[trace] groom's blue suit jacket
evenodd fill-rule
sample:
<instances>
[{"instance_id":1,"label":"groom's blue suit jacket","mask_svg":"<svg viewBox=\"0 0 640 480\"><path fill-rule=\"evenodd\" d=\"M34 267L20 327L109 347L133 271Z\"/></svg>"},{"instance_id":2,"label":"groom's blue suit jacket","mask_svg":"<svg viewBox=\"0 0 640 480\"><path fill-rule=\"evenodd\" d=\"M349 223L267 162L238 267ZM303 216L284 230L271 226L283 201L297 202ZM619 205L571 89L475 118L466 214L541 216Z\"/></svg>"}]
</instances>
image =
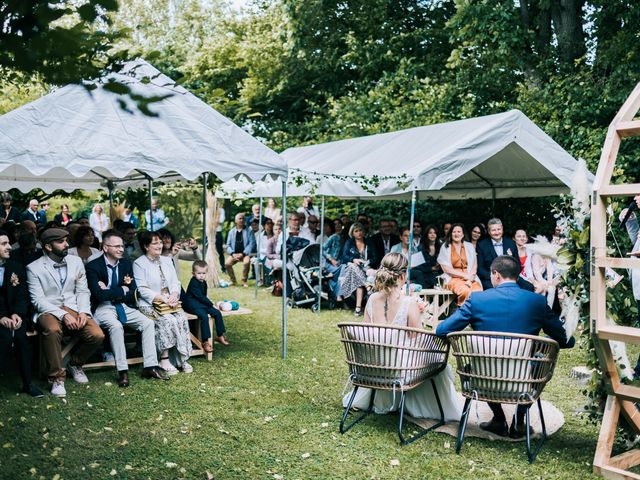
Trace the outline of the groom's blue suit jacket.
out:
<instances>
[{"instance_id":1,"label":"groom's blue suit jacket","mask_svg":"<svg viewBox=\"0 0 640 480\"><path fill-rule=\"evenodd\" d=\"M540 330L559 343L561 348L572 348L575 342L573 337L567 339L563 325L558 316L551 311L546 302L546 297L520 288L515 282L505 282L497 287L485 291L472 293L467 301L452 315L441 323L436 330L437 335L443 337L452 332L460 331L470 325L472 330L534 335L538 335Z\"/></svg>"}]
</instances>

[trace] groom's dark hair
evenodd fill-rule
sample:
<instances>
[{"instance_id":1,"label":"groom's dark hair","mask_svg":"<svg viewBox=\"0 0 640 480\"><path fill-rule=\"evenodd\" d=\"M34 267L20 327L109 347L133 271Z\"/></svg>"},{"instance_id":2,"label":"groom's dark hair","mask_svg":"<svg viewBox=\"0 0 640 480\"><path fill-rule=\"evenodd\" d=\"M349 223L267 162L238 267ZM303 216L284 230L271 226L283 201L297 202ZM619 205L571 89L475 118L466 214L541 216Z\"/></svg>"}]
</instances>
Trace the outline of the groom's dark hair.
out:
<instances>
[{"instance_id":1,"label":"groom's dark hair","mask_svg":"<svg viewBox=\"0 0 640 480\"><path fill-rule=\"evenodd\" d=\"M508 255L503 255L495 258L491 264L490 271L494 271L498 273L505 279L513 280L517 280L521 270L521 265L512 256Z\"/></svg>"}]
</instances>

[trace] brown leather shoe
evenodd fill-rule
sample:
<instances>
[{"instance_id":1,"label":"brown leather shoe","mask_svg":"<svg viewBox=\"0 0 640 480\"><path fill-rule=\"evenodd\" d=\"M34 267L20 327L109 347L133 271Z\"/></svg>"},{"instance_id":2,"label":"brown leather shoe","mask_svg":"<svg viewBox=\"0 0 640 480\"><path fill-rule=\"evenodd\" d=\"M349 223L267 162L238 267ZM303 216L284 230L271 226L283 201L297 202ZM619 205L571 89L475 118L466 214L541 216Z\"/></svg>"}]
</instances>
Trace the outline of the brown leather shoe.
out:
<instances>
[{"instance_id":1,"label":"brown leather shoe","mask_svg":"<svg viewBox=\"0 0 640 480\"><path fill-rule=\"evenodd\" d=\"M124 388L129 387L130 384L127 370L126 370L118 372L119 376L118 383L119 387Z\"/></svg>"},{"instance_id":2,"label":"brown leather shoe","mask_svg":"<svg viewBox=\"0 0 640 480\"><path fill-rule=\"evenodd\" d=\"M206 341L202 343L202 348L205 353L212 353L214 349L213 348L212 343L211 345L210 341Z\"/></svg>"},{"instance_id":3,"label":"brown leather shoe","mask_svg":"<svg viewBox=\"0 0 640 480\"><path fill-rule=\"evenodd\" d=\"M225 335L221 335L221 336L216 337L216 341L225 346L228 346L229 344L229 343L224 336Z\"/></svg>"},{"instance_id":4,"label":"brown leather shoe","mask_svg":"<svg viewBox=\"0 0 640 480\"><path fill-rule=\"evenodd\" d=\"M159 380L169 380L169 378L160 368L156 367L152 367L148 368L144 368L141 374L142 378L148 379Z\"/></svg>"},{"instance_id":5,"label":"brown leather shoe","mask_svg":"<svg viewBox=\"0 0 640 480\"><path fill-rule=\"evenodd\" d=\"M501 421L494 418L488 422L483 422L479 425L481 429L495 434L499 436L507 437L509 433L508 423L504 420Z\"/></svg>"},{"instance_id":6,"label":"brown leather shoe","mask_svg":"<svg viewBox=\"0 0 640 480\"><path fill-rule=\"evenodd\" d=\"M522 438L526 436L526 425L524 422L519 424L514 420L509 430L509 437L513 439L517 439ZM534 430L530 425L529 428L530 436L534 435Z\"/></svg>"}]
</instances>

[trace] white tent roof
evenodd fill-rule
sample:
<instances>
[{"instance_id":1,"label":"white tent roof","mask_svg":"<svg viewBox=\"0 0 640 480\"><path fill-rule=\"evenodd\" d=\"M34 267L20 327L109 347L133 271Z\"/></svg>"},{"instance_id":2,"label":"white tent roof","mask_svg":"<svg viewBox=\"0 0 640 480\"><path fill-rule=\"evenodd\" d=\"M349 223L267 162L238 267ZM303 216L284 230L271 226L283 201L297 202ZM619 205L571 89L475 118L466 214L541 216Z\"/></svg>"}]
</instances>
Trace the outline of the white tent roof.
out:
<instances>
[{"instance_id":1,"label":"white tent roof","mask_svg":"<svg viewBox=\"0 0 640 480\"><path fill-rule=\"evenodd\" d=\"M504 113L387 133L289 149L280 154L288 161L291 176L312 172L333 177L318 180L315 193L345 197L368 197L372 196L351 180L349 176L380 177L396 177L384 179L375 188L375 198L408 194L414 189L424 193L419 196L442 199L531 197L556 195L568 192L578 162L522 113L516 109ZM259 186L253 190L265 196L279 196L279 186L274 183L270 190ZM295 192L301 195L310 191L310 186L303 186ZM228 185L230 189L238 190L237 183Z\"/></svg>"},{"instance_id":2,"label":"white tent roof","mask_svg":"<svg viewBox=\"0 0 640 480\"><path fill-rule=\"evenodd\" d=\"M158 117L146 116L137 110L129 98L113 94L98 88L89 93L83 86L68 85L0 117L0 191L15 187L25 192L37 186L48 192L57 189L72 190L78 188L90 190L103 186L106 180L127 180L126 185L134 185L148 175L154 179L168 178L192 180L209 171L225 181L243 174L254 181L269 175L286 176L286 163L280 156L146 62L139 60L126 65L122 72L111 76L130 87L134 93L147 97L171 94L168 98L149 106ZM122 109L119 102L129 104L130 113Z\"/></svg>"}]
</instances>

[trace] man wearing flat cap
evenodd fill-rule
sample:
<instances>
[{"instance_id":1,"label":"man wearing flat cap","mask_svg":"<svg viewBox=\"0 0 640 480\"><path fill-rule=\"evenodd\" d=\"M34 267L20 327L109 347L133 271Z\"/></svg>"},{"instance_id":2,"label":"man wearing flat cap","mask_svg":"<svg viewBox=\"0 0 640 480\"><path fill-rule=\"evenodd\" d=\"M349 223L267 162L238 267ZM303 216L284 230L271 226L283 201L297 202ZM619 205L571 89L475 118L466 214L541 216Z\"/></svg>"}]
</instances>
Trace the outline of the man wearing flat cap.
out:
<instances>
[{"instance_id":1,"label":"man wearing flat cap","mask_svg":"<svg viewBox=\"0 0 640 480\"><path fill-rule=\"evenodd\" d=\"M62 367L61 342L63 335L79 337L79 342L71 356L68 369L74 380L79 383L87 384L88 380L81 367L95 350L100 347L105 336L91 316L90 294L83 264L79 257L67 256L68 244L68 232L62 229L51 228L42 232L40 239L44 255L27 266L27 272L29 292L36 312L34 319L42 333L43 353L49 366L48 377L52 385L51 394L60 397L67 396L64 384L66 372Z\"/></svg>"}]
</instances>

